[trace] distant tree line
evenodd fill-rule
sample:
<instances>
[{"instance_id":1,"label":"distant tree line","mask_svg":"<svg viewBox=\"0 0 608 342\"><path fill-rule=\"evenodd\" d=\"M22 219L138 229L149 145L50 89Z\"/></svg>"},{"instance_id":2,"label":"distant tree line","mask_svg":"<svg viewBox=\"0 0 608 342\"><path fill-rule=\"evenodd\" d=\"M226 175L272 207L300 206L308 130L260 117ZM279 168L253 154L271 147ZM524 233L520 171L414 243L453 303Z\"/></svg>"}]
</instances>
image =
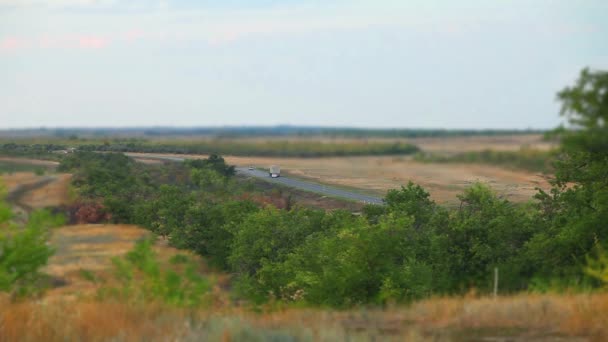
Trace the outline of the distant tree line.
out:
<instances>
[{"instance_id":1,"label":"distant tree line","mask_svg":"<svg viewBox=\"0 0 608 342\"><path fill-rule=\"evenodd\" d=\"M67 148L65 145L49 143L45 144L41 144L33 143L35 144L10 142L8 143L0 144L0 156L23 157L46 159L58 159L61 157L57 154L52 153L54 152L64 150Z\"/></svg>"},{"instance_id":2,"label":"distant tree line","mask_svg":"<svg viewBox=\"0 0 608 342\"><path fill-rule=\"evenodd\" d=\"M218 154L240 156L296 157L358 156L373 155L408 155L420 151L417 146L403 142L385 143L378 142L362 143L349 143L290 141L276 141L248 142L224 140L211 140L205 141L162 143L151 141L110 142L102 144L81 144L78 148L84 151L133 152L156 153L197 154Z\"/></svg>"},{"instance_id":3,"label":"distant tree line","mask_svg":"<svg viewBox=\"0 0 608 342\"><path fill-rule=\"evenodd\" d=\"M315 137L356 138L406 138L429 137L452 137L508 135L543 134L546 130L530 129L415 129L405 128L383 129L335 127L293 126L285 125L286 126L256 127L202 127L182 128L162 127L154 128L144 127L122 128L69 128L6 130L4 136L30 136L34 137L41 136L64 138L74 140L78 137L95 138L114 138L138 136L142 138L151 137L195 137L199 136L212 137L242 138L251 137Z\"/></svg>"},{"instance_id":4,"label":"distant tree line","mask_svg":"<svg viewBox=\"0 0 608 342\"><path fill-rule=\"evenodd\" d=\"M373 155L409 155L420 151L417 146L402 142L329 142L307 141L265 141L257 142L219 139L213 140L160 141L130 138L126 139L96 140L80 139L73 141L51 139L49 143L28 143L27 140L17 143L13 142L0 144L0 155L32 157L48 159L60 159L61 155L56 153L74 147L81 151L161 153L186 154L217 154L241 156L296 157L362 156Z\"/></svg>"}]
</instances>

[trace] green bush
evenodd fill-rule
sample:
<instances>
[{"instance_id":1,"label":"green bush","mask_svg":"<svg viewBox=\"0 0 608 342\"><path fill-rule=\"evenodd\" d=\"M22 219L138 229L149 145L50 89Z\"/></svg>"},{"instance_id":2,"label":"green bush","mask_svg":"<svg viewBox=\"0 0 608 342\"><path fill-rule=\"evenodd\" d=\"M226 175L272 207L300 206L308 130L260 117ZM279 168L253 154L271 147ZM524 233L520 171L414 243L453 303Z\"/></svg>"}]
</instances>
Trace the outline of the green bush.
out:
<instances>
[{"instance_id":1,"label":"green bush","mask_svg":"<svg viewBox=\"0 0 608 342\"><path fill-rule=\"evenodd\" d=\"M206 304L212 284L210 280L200 274L198 264L183 254L177 259L178 263L174 262L170 266L162 265L153 249L153 239L146 239L136 243L135 247L125 257L113 259L114 275L119 284L118 286L106 285L100 289L100 297L110 296L137 303L146 302L159 302L180 307L195 307Z\"/></svg>"},{"instance_id":2,"label":"green bush","mask_svg":"<svg viewBox=\"0 0 608 342\"><path fill-rule=\"evenodd\" d=\"M51 214L47 211L36 211L32 213L27 223L22 228L9 221L12 216L9 207L0 199L0 291L7 292L20 296L36 292L41 289L41 282L42 276L39 271L42 266L46 265L49 257L53 254L53 250L47 243L50 228L63 224L64 218Z\"/></svg>"},{"instance_id":3,"label":"green bush","mask_svg":"<svg viewBox=\"0 0 608 342\"><path fill-rule=\"evenodd\" d=\"M608 286L608 253L599 245L597 246L596 255L593 257L588 257L587 262L587 267L585 268L585 272L592 277L596 278L604 284L604 286Z\"/></svg>"}]
</instances>

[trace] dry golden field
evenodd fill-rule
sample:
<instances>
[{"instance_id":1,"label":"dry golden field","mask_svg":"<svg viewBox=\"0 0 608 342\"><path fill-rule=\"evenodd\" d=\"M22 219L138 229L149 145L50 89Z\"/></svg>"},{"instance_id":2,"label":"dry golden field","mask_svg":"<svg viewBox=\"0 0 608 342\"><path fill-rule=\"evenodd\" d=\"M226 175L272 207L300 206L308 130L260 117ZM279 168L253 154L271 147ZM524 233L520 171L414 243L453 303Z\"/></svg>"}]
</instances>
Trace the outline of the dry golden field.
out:
<instances>
[{"instance_id":1,"label":"dry golden field","mask_svg":"<svg viewBox=\"0 0 608 342\"><path fill-rule=\"evenodd\" d=\"M6 188L8 192L12 192L20 186L25 186L34 185L46 179L50 180L36 187L32 191L28 191L20 197L19 202L28 206L34 209L39 209L49 207L56 207L68 204L70 200L69 191L69 185L71 178L71 174L55 174L48 176L41 176L31 172L15 172L17 173L0 175L0 181Z\"/></svg>"},{"instance_id":2,"label":"dry golden field","mask_svg":"<svg viewBox=\"0 0 608 342\"><path fill-rule=\"evenodd\" d=\"M411 181L420 185L429 191L433 199L441 203L450 203L456 200L456 195L460 193L468 186L474 182L479 181L489 184L499 195L514 201L526 201L536 192L535 187L547 188L548 184L545 178L541 175L523 171L515 171L487 165L469 164L438 164L417 162L407 158L391 157L357 157L297 159L227 157L228 162L240 166L253 165L257 167L267 167L274 164L281 165L282 170L285 174L312 180L318 182L359 189L382 195L388 190L397 188Z\"/></svg>"},{"instance_id":3,"label":"dry golden field","mask_svg":"<svg viewBox=\"0 0 608 342\"><path fill-rule=\"evenodd\" d=\"M227 162L240 167L252 166L266 169L271 165L280 165L283 174L311 180L316 182L357 189L382 196L389 190L405 185L410 181L419 184L429 191L433 199L441 203L455 203L457 195L473 182L480 181L488 184L501 196L510 200L520 202L529 200L536 192L536 188L549 188L545 175L518 170L510 170L489 165L475 164L464 164L426 163L418 162L406 157L384 156L355 157L306 158L245 157L224 156ZM184 158L203 158L207 156L193 155L172 155ZM134 152L133 156L144 156Z\"/></svg>"},{"instance_id":4,"label":"dry golden field","mask_svg":"<svg viewBox=\"0 0 608 342\"><path fill-rule=\"evenodd\" d=\"M471 136L441 137L399 138L353 138L335 137L335 138L324 136L319 137L313 136L300 137L296 136L259 137L247 138L220 138L193 136L188 136L171 138L163 138L153 139L153 141L166 143L175 142L182 142L195 143L197 140L202 141L219 140L258 143L269 141L312 142L364 144L372 142L400 142L409 143L419 146L423 151L432 152L441 152L452 153L472 151L480 151L486 149L497 151L515 151L525 147L542 150L548 150L556 146L554 142L544 141L542 134L522 134L518 135Z\"/></svg>"},{"instance_id":5,"label":"dry golden field","mask_svg":"<svg viewBox=\"0 0 608 342\"><path fill-rule=\"evenodd\" d=\"M456 196L472 183L478 181L487 183L502 197L519 202L528 201L536 192L537 186L546 190L549 186L545 175L524 171L481 164L425 163L415 161L409 156L326 157L322 158L242 157L238 156L224 156L228 163L241 167L253 166L260 168L267 168L271 165L280 165L284 174L326 184L356 189L368 193L383 196L387 190L398 188L412 181L424 187L437 202L450 204L457 201ZM541 150L548 150L556 146L552 142L543 141L542 135L532 134L528 135L456 137L438 138L390 139L369 139L369 141L387 140L392 141L405 141L418 145L423 151L446 154L471 151L491 150L496 151L516 151L522 148L529 148ZM365 143L365 139L321 138L321 141L339 141ZM163 155L187 158L204 158L204 155ZM254 141L278 139L280 138L249 138ZM309 140L314 138L303 138L293 137L294 140ZM144 154L133 153L129 155L144 157Z\"/></svg>"}]
</instances>

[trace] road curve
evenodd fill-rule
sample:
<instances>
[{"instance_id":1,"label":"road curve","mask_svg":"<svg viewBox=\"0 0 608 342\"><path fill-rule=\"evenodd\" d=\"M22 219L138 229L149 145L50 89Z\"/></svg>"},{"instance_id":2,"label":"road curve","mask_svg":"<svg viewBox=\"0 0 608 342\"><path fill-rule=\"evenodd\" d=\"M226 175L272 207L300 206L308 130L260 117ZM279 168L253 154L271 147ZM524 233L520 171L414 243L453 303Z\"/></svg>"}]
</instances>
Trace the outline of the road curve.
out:
<instances>
[{"instance_id":1,"label":"road curve","mask_svg":"<svg viewBox=\"0 0 608 342\"><path fill-rule=\"evenodd\" d=\"M277 178L270 178L268 172L256 169L250 170L244 167L237 167L236 171L238 175L253 177L266 181L302 190L316 193L328 196L337 197L360 202L382 205L384 201L379 197L371 196L353 192L330 186L311 182L282 176ZM148 159L163 160L177 162L183 162L187 158L149 154L138 153L134 154L128 153L124 154L136 159Z\"/></svg>"}]
</instances>

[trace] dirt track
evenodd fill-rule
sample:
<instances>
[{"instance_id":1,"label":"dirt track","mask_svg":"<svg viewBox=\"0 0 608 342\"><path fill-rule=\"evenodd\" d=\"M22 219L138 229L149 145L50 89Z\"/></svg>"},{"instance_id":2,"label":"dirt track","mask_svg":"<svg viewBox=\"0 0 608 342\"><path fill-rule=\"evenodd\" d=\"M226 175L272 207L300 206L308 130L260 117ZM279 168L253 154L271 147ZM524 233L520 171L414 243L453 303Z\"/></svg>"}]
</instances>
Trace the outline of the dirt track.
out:
<instances>
[{"instance_id":1,"label":"dirt track","mask_svg":"<svg viewBox=\"0 0 608 342\"><path fill-rule=\"evenodd\" d=\"M68 185L72 175L67 174L57 174L45 176L39 176L29 172L22 172L1 176L2 181L6 186L8 191L6 199L13 207L17 218L22 221L26 220L28 215L32 210L50 207L57 207L69 203Z\"/></svg>"}]
</instances>

